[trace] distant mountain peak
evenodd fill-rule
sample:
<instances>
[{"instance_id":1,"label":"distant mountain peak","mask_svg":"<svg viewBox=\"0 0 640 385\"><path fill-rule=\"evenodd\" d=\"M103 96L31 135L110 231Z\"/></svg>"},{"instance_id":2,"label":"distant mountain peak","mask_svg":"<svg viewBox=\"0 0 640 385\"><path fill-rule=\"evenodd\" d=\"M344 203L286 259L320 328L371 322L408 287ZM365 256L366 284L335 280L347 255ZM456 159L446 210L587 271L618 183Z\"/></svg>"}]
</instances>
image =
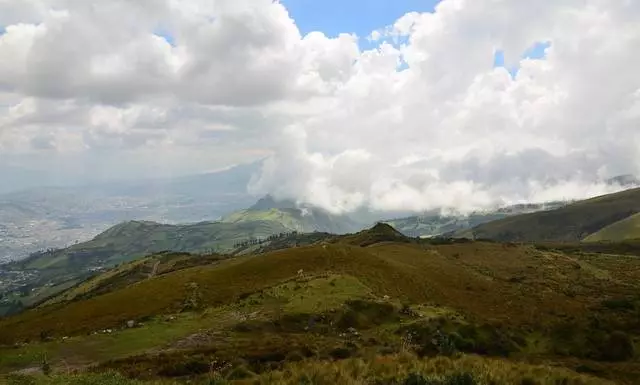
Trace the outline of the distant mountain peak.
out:
<instances>
[{"instance_id":1,"label":"distant mountain peak","mask_svg":"<svg viewBox=\"0 0 640 385\"><path fill-rule=\"evenodd\" d=\"M640 186L640 179L634 175L629 174L620 175L606 180L607 185L619 185L623 187L631 187Z\"/></svg>"},{"instance_id":2,"label":"distant mountain peak","mask_svg":"<svg viewBox=\"0 0 640 385\"><path fill-rule=\"evenodd\" d=\"M371 228L360 232L351 237L351 243L354 244L365 247L374 244L384 242L395 242L406 243L410 242L410 239L385 222L379 222Z\"/></svg>"},{"instance_id":3,"label":"distant mountain peak","mask_svg":"<svg viewBox=\"0 0 640 385\"><path fill-rule=\"evenodd\" d=\"M262 198L257 201L254 205L249 208L249 210L254 211L264 211L274 209L293 209L298 208L297 204L291 200L276 200L272 195L268 194Z\"/></svg>"},{"instance_id":4,"label":"distant mountain peak","mask_svg":"<svg viewBox=\"0 0 640 385\"><path fill-rule=\"evenodd\" d=\"M371 233L380 234L382 234L395 236L399 235L404 236L392 226L390 224L383 222L377 222L373 227L368 230L364 230Z\"/></svg>"}]
</instances>

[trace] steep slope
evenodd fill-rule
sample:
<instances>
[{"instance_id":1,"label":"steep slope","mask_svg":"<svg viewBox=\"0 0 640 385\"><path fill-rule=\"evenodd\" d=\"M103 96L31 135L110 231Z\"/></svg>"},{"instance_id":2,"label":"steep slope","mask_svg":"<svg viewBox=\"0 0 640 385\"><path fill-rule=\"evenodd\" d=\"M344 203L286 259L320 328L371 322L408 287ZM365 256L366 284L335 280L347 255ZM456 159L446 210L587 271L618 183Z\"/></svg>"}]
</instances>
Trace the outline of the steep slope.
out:
<instances>
[{"instance_id":1,"label":"steep slope","mask_svg":"<svg viewBox=\"0 0 640 385\"><path fill-rule=\"evenodd\" d=\"M415 237L431 237L454 232L467 230L479 225L493 221L516 215L554 209L562 207L568 204L568 202L551 202L542 204L521 204L509 206L493 210L473 212L467 215L443 215L439 211L417 216L412 216L384 221L402 233L408 236Z\"/></svg>"},{"instance_id":2,"label":"steep slope","mask_svg":"<svg viewBox=\"0 0 640 385\"><path fill-rule=\"evenodd\" d=\"M480 225L470 230L456 233L452 236L476 239L489 239L501 241L532 242L576 242L614 223L640 212L640 189L637 188L594 198L572 204L558 209L514 216Z\"/></svg>"},{"instance_id":3,"label":"steep slope","mask_svg":"<svg viewBox=\"0 0 640 385\"><path fill-rule=\"evenodd\" d=\"M640 240L640 214L636 214L634 215L614 223L606 227L595 233L588 236L583 240L586 242L599 242L603 241L612 242L616 242L632 240Z\"/></svg>"},{"instance_id":4,"label":"steep slope","mask_svg":"<svg viewBox=\"0 0 640 385\"><path fill-rule=\"evenodd\" d=\"M102 294L108 293L154 277L195 266L210 265L228 258L229 257L215 254L203 256L198 256L187 253L174 253L166 252L152 255L124 264L92 277L70 288L38 305L38 307L45 307L55 304L90 298Z\"/></svg>"}]
</instances>

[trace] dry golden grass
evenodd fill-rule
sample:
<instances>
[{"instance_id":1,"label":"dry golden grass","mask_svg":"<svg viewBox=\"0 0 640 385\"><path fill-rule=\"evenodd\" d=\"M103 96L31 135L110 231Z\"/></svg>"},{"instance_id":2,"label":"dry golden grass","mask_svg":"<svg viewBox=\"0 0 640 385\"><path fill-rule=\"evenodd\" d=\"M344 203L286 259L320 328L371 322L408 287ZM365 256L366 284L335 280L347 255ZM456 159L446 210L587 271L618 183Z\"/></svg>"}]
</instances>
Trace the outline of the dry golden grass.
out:
<instances>
[{"instance_id":1,"label":"dry golden grass","mask_svg":"<svg viewBox=\"0 0 640 385\"><path fill-rule=\"evenodd\" d=\"M352 359L336 362L306 362L290 365L281 371L269 372L247 382L274 385L296 385L307 382L316 385L387 384L401 383L411 374L420 374L426 378L441 379L457 374L468 373L475 379L478 385L494 384L499 385L525 384L548 385L566 384L581 385L596 385L613 384L613 382L588 376L580 375L565 369L546 366L534 366L502 360L488 359L475 356L464 356L457 358L438 357L422 360L407 354L395 356L381 356L369 359Z\"/></svg>"},{"instance_id":2,"label":"dry golden grass","mask_svg":"<svg viewBox=\"0 0 640 385\"><path fill-rule=\"evenodd\" d=\"M70 335L121 325L126 321L183 309L186 303L197 302L195 306L206 307L232 303L249 294L275 285L297 275L299 269L310 275L332 272L354 276L380 297L385 295L411 303L428 303L450 307L460 311L470 318L484 322L500 322L515 326L539 326L570 318L585 317L606 298L622 298L638 294L640 282L640 259L597 255L575 255L539 250L529 246L517 246L489 243L469 243L435 246L401 243L383 243L362 247L339 242L328 244L289 249L261 255L237 258L214 265L194 267L152 278L90 299L45 307L0 321L0 343L10 343L26 339L37 339L42 331L50 330L55 336Z\"/></svg>"}]
</instances>

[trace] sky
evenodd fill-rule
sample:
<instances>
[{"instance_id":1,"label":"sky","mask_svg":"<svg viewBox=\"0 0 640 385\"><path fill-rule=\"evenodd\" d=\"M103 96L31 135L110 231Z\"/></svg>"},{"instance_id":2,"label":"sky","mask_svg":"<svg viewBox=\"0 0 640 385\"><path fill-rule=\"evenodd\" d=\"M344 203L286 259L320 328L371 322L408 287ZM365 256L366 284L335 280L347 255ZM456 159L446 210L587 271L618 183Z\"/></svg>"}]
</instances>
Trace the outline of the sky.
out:
<instances>
[{"instance_id":1,"label":"sky","mask_svg":"<svg viewBox=\"0 0 640 385\"><path fill-rule=\"evenodd\" d=\"M369 1L253 0L0 0L0 191L43 184L63 184L200 173L264 159L264 166L247 187L249 192L305 201L341 213L363 208L421 211L436 208L453 208L463 211L518 202L584 198L612 190L601 181L620 174L640 174L640 71L640 2L625 0L547 0L531 2L516 0Z\"/></svg>"},{"instance_id":2,"label":"sky","mask_svg":"<svg viewBox=\"0 0 640 385\"><path fill-rule=\"evenodd\" d=\"M361 43L366 43L367 36L373 31L385 26L390 25L408 12L433 12L439 0L399 0L393 1L383 0L351 1L329 0L325 1L305 0L282 0L281 2L287 9L290 15L295 21L298 28L303 35L319 30L329 37L335 37L342 33L353 33L365 40Z\"/></svg>"}]
</instances>

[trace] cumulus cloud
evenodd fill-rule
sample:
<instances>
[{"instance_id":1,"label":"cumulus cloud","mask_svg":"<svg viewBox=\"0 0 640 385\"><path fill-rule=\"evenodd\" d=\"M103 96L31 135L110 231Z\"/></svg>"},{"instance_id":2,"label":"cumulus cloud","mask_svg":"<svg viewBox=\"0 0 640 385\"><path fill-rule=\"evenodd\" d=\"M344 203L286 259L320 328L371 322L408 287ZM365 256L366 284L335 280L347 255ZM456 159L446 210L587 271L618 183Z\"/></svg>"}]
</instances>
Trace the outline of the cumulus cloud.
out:
<instances>
[{"instance_id":1,"label":"cumulus cloud","mask_svg":"<svg viewBox=\"0 0 640 385\"><path fill-rule=\"evenodd\" d=\"M249 189L319 205L338 213L366 207L378 210L474 209L515 202L581 198L616 189L601 181L618 174L640 174L640 71L640 5L626 0L568 0L525 2L514 0L443 0L432 13L410 13L364 37L374 49L362 50L359 37L347 32L331 38L318 31L302 36L283 4L269 0L116 0L105 2L78 0L0 0L0 152L3 158L74 159L74 164L102 165L101 172L115 175L131 169L156 171L158 162L173 170L196 172L270 155ZM524 58L523 54L543 42L548 46L540 58ZM505 67L494 66L496 52L504 56Z\"/></svg>"},{"instance_id":2,"label":"cumulus cloud","mask_svg":"<svg viewBox=\"0 0 640 385\"><path fill-rule=\"evenodd\" d=\"M602 180L620 173L640 173L638 98L640 94L640 74L635 70L640 44L640 8L632 2L618 1L499 2L444 0L434 13L410 13L372 36L393 43L391 49L385 43L375 50L362 52L353 75L327 104L328 108L295 123L302 133L292 149L279 151L279 162L265 166L280 173L276 178L267 173L254 186L268 190L273 187L338 210L349 208L351 204L365 204L377 209L403 209L424 210L441 207L466 210L516 202L582 198L616 190ZM541 41L550 44L543 59L523 59L524 52ZM368 155L354 163L339 163L336 159L352 156L354 149ZM503 51L507 68L494 68L494 53ZM295 177L301 164L307 166L303 177Z\"/></svg>"}]
</instances>

